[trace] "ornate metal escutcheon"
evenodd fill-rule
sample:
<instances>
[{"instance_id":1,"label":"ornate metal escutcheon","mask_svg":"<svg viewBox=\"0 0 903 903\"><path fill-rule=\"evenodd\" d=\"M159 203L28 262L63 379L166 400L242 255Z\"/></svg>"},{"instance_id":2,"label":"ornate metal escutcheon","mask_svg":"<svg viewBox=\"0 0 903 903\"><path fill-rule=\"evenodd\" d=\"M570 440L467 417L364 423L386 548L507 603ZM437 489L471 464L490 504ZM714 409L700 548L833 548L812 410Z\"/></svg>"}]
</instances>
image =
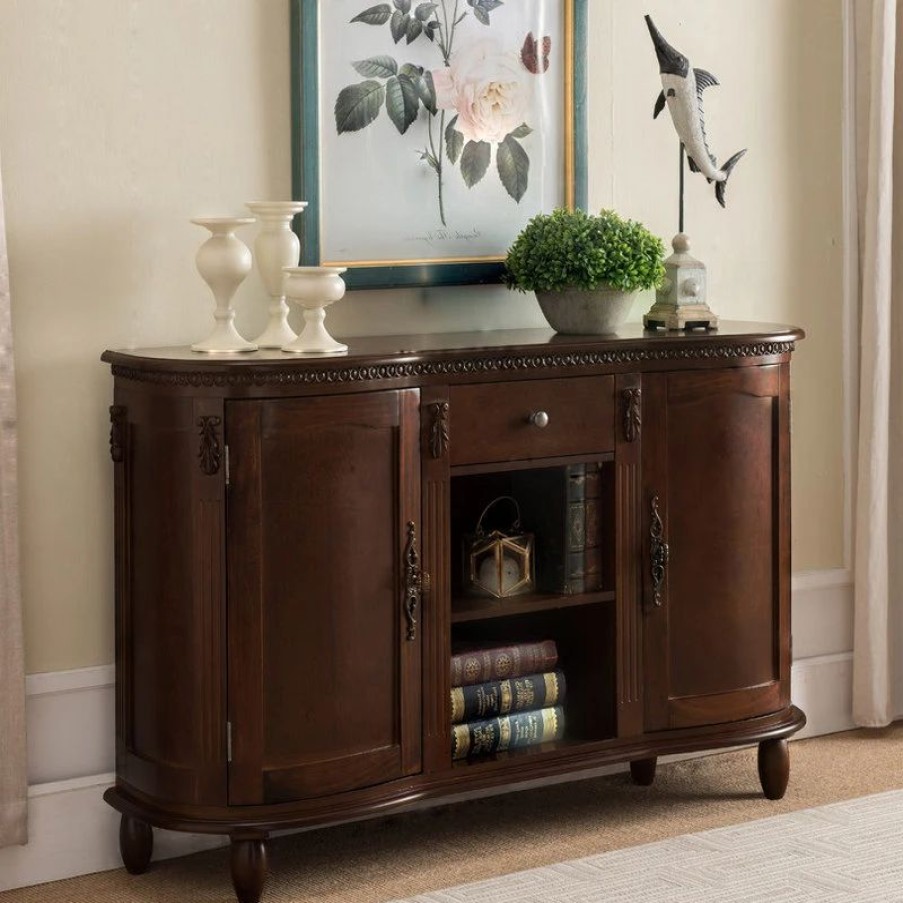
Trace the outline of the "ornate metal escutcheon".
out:
<instances>
[{"instance_id":1,"label":"ornate metal escutcheon","mask_svg":"<svg viewBox=\"0 0 903 903\"><path fill-rule=\"evenodd\" d=\"M641 402L642 392L641 387L631 387L623 390L622 395L625 403L624 414L624 433L626 441L631 443L636 441L641 434L642 422Z\"/></svg>"},{"instance_id":2,"label":"ornate metal escutcheon","mask_svg":"<svg viewBox=\"0 0 903 903\"><path fill-rule=\"evenodd\" d=\"M222 454L221 443L218 431L222 419L217 416L203 416L198 418L197 424L201 441L198 455L202 472L210 477L219 472Z\"/></svg>"},{"instance_id":3,"label":"ornate metal escutcheon","mask_svg":"<svg viewBox=\"0 0 903 903\"><path fill-rule=\"evenodd\" d=\"M124 460L125 452L126 408L120 405L116 405L109 408L111 424L110 441L109 440L111 457L114 463L120 463Z\"/></svg>"},{"instance_id":4,"label":"ornate metal escutcheon","mask_svg":"<svg viewBox=\"0 0 903 903\"><path fill-rule=\"evenodd\" d=\"M430 405L432 417L430 432L430 450L433 458L442 458L448 450L449 442L449 413L450 407L449 402L438 402Z\"/></svg>"},{"instance_id":5,"label":"ornate metal escutcheon","mask_svg":"<svg viewBox=\"0 0 903 903\"><path fill-rule=\"evenodd\" d=\"M403 608L407 623L407 641L416 640L417 612L425 582L424 576L420 567L417 546L416 524L412 521L407 523L407 541L404 553L404 593Z\"/></svg>"},{"instance_id":6,"label":"ornate metal escutcheon","mask_svg":"<svg viewBox=\"0 0 903 903\"><path fill-rule=\"evenodd\" d=\"M658 508L659 498L656 494L651 501L651 513L652 517L650 530L651 548L651 572L653 596L653 602L656 607L662 607L662 591L666 574L666 569L669 559L669 546L664 540L664 529L662 520Z\"/></svg>"}]
</instances>

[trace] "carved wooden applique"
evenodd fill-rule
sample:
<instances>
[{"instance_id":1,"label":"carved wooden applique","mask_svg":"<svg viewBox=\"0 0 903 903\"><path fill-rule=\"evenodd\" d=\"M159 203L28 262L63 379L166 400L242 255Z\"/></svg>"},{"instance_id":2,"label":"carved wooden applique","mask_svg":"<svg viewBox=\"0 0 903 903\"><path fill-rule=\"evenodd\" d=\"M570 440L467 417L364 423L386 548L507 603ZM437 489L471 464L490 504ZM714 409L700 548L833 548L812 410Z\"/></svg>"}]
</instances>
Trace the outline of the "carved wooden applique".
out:
<instances>
[{"instance_id":1,"label":"carved wooden applique","mask_svg":"<svg viewBox=\"0 0 903 903\"><path fill-rule=\"evenodd\" d=\"M125 449L126 409L124 406L116 405L109 408L111 427L109 444L111 457L114 463L120 463L124 460Z\"/></svg>"},{"instance_id":2,"label":"carved wooden applique","mask_svg":"<svg viewBox=\"0 0 903 903\"><path fill-rule=\"evenodd\" d=\"M430 432L430 448L433 458L442 458L449 448L449 412L450 406L448 402L439 402L431 405L432 421Z\"/></svg>"},{"instance_id":3,"label":"carved wooden applique","mask_svg":"<svg viewBox=\"0 0 903 903\"><path fill-rule=\"evenodd\" d=\"M197 421L201 443L198 455L202 472L209 476L217 474L220 468L222 454L221 445L218 429L221 423L221 418L217 416L201 416Z\"/></svg>"},{"instance_id":4,"label":"carved wooden applique","mask_svg":"<svg viewBox=\"0 0 903 903\"><path fill-rule=\"evenodd\" d=\"M641 434L642 422L641 402L642 390L638 387L624 389L622 394L625 402L624 419L624 434L627 442L635 442Z\"/></svg>"}]
</instances>

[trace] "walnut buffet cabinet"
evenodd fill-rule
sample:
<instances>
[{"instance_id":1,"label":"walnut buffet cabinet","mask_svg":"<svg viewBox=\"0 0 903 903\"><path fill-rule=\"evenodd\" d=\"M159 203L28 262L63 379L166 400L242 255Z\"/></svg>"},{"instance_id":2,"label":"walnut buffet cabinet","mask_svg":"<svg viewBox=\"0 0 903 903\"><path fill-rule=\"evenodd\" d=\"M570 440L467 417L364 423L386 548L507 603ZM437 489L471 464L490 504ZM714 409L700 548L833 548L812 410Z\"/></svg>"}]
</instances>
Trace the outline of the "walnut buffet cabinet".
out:
<instances>
[{"instance_id":1,"label":"walnut buffet cabinet","mask_svg":"<svg viewBox=\"0 0 903 903\"><path fill-rule=\"evenodd\" d=\"M790 356L802 332L789 326L726 323L713 333L645 333L638 327L605 337L565 337L544 330L353 339L347 356L305 359L264 352L226 358L170 349L105 353L115 378L110 447L115 473L117 781L105 798L121 815L121 851L127 869L138 874L149 865L154 827L229 835L233 884L242 903L261 899L266 872L266 838L271 831L353 819L411 804L629 761L635 782L651 783L658 755L758 742L760 785L771 800L783 796L789 776L787 738L806 721L790 699ZM603 475L596 526L603 539L601 591L579 594L538 593L482 602L461 596L461 541L487 500L510 493L518 473L594 461ZM551 744L453 763L450 736L450 654L455 644L555 640L568 683L565 737Z\"/></svg>"}]
</instances>

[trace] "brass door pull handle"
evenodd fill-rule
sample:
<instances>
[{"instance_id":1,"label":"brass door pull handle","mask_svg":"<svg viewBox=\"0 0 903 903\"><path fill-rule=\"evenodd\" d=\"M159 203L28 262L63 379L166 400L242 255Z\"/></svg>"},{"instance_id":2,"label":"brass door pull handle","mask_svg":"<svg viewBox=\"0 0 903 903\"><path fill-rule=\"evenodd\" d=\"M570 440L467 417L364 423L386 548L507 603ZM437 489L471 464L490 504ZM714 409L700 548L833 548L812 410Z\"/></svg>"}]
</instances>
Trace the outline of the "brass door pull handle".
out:
<instances>
[{"instance_id":1,"label":"brass door pull handle","mask_svg":"<svg viewBox=\"0 0 903 903\"><path fill-rule=\"evenodd\" d=\"M652 592L653 602L656 607L661 607L663 603L662 594L670 552L669 546L664 537L664 529L663 522L658 509L659 498L656 494L651 501L650 554L650 563L652 583Z\"/></svg>"},{"instance_id":2,"label":"brass door pull handle","mask_svg":"<svg viewBox=\"0 0 903 903\"><path fill-rule=\"evenodd\" d=\"M417 626L417 612L425 586L429 588L429 576L424 580L424 575L421 569L417 547L417 535L415 522L411 521L407 525L407 543L405 548L403 561L404 573L403 611L407 622L406 639L410 641L416 640Z\"/></svg>"}]
</instances>

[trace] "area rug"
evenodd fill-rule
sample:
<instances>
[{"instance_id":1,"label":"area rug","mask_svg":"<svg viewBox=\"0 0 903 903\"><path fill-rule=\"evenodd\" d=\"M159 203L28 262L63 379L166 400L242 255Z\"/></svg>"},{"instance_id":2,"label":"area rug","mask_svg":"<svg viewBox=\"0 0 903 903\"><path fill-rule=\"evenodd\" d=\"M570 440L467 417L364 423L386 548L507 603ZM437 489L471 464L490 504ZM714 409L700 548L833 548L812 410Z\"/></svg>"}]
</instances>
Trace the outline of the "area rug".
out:
<instances>
[{"instance_id":1,"label":"area rug","mask_svg":"<svg viewBox=\"0 0 903 903\"><path fill-rule=\"evenodd\" d=\"M736 903L740 901L768 903L882 901L903 901L903 791L895 791L735 826L682 836L659 842L531 870L414 897L397 903L640 903Z\"/></svg>"}]
</instances>

